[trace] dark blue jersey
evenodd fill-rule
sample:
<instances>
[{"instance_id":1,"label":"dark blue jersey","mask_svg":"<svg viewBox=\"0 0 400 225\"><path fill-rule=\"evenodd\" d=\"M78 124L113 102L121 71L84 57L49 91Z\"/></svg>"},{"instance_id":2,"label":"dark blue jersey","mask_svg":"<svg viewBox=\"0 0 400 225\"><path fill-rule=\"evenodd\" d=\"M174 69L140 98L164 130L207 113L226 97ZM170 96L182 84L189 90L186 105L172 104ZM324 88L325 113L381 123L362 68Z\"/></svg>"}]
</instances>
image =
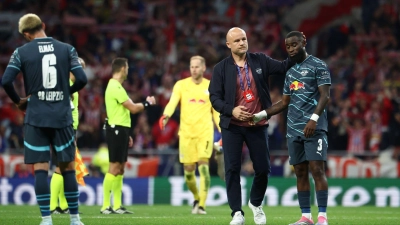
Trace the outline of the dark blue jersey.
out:
<instances>
[{"instance_id":1,"label":"dark blue jersey","mask_svg":"<svg viewBox=\"0 0 400 225\"><path fill-rule=\"evenodd\" d=\"M49 37L45 38L37 38L26 44L16 49L12 55L7 68L14 68L12 75L13 80L18 73L18 70L22 72L24 81L26 96L31 95L28 101L28 106L26 111L25 122L33 126L42 127L60 128L68 126L72 124L72 119L70 101L70 95L69 72L75 69L83 67L79 62L77 52L72 46Z\"/></svg>"},{"instance_id":2,"label":"dark blue jersey","mask_svg":"<svg viewBox=\"0 0 400 225\"><path fill-rule=\"evenodd\" d=\"M309 55L302 63L294 65L287 71L284 86L283 95L290 95L291 99L288 107L287 126L287 137L302 136L303 135L303 130L310 119L311 116L314 112L320 97L318 87L322 85L331 85L330 73L325 63L316 57ZM325 108L318 120L316 129L327 131L328 127L327 112Z\"/></svg>"}]
</instances>

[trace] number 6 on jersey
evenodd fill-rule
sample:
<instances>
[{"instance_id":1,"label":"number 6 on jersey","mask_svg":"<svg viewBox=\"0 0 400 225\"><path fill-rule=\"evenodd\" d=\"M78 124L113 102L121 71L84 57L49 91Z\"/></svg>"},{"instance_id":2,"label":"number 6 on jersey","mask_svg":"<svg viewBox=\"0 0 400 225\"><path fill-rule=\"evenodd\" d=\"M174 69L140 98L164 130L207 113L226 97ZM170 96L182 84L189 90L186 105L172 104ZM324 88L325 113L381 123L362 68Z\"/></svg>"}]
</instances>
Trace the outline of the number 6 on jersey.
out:
<instances>
[{"instance_id":1,"label":"number 6 on jersey","mask_svg":"<svg viewBox=\"0 0 400 225\"><path fill-rule=\"evenodd\" d=\"M47 54L43 56L42 61L42 72L43 84L44 88L49 89L53 88L56 86L57 82L57 70L54 65L56 65L56 58L55 54Z\"/></svg>"}]
</instances>

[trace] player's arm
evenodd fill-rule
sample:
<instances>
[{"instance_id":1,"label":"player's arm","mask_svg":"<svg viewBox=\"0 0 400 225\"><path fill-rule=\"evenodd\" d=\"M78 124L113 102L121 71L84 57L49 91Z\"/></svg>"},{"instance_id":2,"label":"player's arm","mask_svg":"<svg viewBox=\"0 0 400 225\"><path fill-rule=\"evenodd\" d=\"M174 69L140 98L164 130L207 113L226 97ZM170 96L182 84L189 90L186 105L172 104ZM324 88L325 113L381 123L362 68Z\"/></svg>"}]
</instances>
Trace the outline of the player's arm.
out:
<instances>
[{"instance_id":1,"label":"player's arm","mask_svg":"<svg viewBox=\"0 0 400 225\"><path fill-rule=\"evenodd\" d=\"M27 100L29 96L25 98L20 98L18 94L16 92L13 83L15 80L18 74L21 70L21 62L20 57L17 48L13 53L8 64L6 69L3 75L1 83L5 90L5 91L12 101L22 110L25 110L22 108L26 107Z\"/></svg>"},{"instance_id":2,"label":"player's arm","mask_svg":"<svg viewBox=\"0 0 400 225\"><path fill-rule=\"evenodd\" d=\"M160 117L159 122L160 129L163 130L169 119L171 117L175 110L177 106L180 101L181 97L181 82L179 81L174 85L171 97L165 108L162 116Z\"/></svg>"},{"instance_id":3,"label":"player's arm","mask_svg":"<svg viewBox=\"0 0 400 225\"><path fill-rule=\"evenodd\" d=\"M316 66L315 76L318 87L318 92L319 90L320 97L318 100L318 102L313 114L312 115L309 120L304 129L303 132L306 138L308 138L312 136L313 135L316 128L319 117L321 115L329 101L330 95L330 90L331 80L330 73L325 63L321 63Z\"/></svg>"},{"instance_id":4,"label":"player's arm","mask_svg":"<svg viewBox=\"0 0 400 225\"><path fill-rule=\"evenodd\" d=\"M304 135L307 139L313 135L316 128L319 117L321 115L329 101L330 95L330 85L326 84L319 86L318 88L320 95L316 108L313 114L303 130Z\"/></svg>"},{"instance_id":5,"label":"player's arm","mask_svg":"<svg viewBox=\"0 0 400 225\"><path fill-rule=\"evenodd\" d=\"M283 95L282 99L273 105L269 108L262 111L258 113L253 115L253 120L249 122L252 125L256 125L254 124L265 118L269 119L272 116L281 112L287 108L289 104L291 99L290 82L288 78L288 76L287 75L284 82Z\"/></svg>"},{"instance_id":6,"label":"player's arm","mask_svg":"<svg viewBox=\"0 0 400 225\"><path fill-rule=\"evenodd\" d=\"M263 119L266 118L268 119L274 115L278 114L279 113L288 108L288 106L290 102L291 96L289 95L283 95L282 99L276 103L274 104L269 108L262 111L258 113L253 115L253 121L250 123L253 125Z\"/></svg>"},{"instance_id":7,"label":"player's arm","mask_svg":"<svg viewBox=\"0 0 400 225\"><path fill-rule=\"evenodd\" d=\"M8 66L5 71L2 78L2 86L4 87L5 91L7 94L15 104L18 104L19 103L21 99L17 93L16 92L13 83L16 78L16 77L20 71L19 69L12 67L10 67Z\"/></svg>"}]
</instances>

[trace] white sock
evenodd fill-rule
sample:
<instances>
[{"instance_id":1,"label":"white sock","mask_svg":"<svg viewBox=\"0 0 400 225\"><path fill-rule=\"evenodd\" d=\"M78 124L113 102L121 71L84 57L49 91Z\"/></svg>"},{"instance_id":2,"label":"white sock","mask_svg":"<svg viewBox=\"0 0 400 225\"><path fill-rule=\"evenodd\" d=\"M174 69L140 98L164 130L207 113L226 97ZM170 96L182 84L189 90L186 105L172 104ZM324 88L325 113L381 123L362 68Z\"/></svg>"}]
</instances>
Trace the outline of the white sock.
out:
<instances>
[{"instance_id":1,"label":"white sock","mask_svg":"<svg viewBox=\"0 0 400 225\"><path fill-rule=\"evenodd\" d=\"M52 219L50 215L49 216L45 216L41 218L44 220L51 220Z\"/></svg>"},{"instance_id":2,"label":"white sock","mask_svg":"<svg viewBox=\"0 0 400 225\"><path fill-rule=\"evenodd\" d=\"M73 219L81 220L80 219L79 214L70 214L70 218Z\"/></svg>"},{"instance_id":3,"label":"white sock","mask_svg":"<svg viewBox=\"0 0 400 225\"><path fill-rule=\"evenodd\" d=\"M322 216L326 218L327 218L327 213L325 212L319 212L318 215L318 217Z\"/></svg>"},{"instance_id":4,"label":"white sock","mask_svg":"<svg viewBox=\"0 0 400 225\"><path fill-rule=\"evenodd\" d=\"M302 213L302 216L307 218L311 220L312 218L312 217L311 213Z\"/></svg>"}]
</instances>

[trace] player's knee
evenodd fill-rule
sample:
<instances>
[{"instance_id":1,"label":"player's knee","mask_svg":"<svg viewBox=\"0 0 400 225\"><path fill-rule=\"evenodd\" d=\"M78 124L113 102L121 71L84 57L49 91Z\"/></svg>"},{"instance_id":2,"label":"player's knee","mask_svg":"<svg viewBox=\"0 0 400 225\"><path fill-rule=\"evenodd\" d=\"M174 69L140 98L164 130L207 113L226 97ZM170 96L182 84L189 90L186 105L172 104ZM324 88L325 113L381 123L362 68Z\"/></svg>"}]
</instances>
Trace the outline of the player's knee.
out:
<instances>
[{"instance_id":1,"label":"player's knee","mask_svg":"<svg viewBox=\"0 0 400 225\"><path fill-rule=\"evenodd\" d=\"M200 158L198 162L199 165L208 165L209 163L209 159L207 158Z\"/></svg>"},{"instance_id":2,"label":"player's knee","mask_svg":"<svg viewBox=\"0 0 400 225\"><path fill-rule=\"evenodd\" d=\"M320 168L316 167L318 168L313 168L311 172L314 179L318 179L325 176L325 173L323 168Z\"/></svg>"}]
</instances>

